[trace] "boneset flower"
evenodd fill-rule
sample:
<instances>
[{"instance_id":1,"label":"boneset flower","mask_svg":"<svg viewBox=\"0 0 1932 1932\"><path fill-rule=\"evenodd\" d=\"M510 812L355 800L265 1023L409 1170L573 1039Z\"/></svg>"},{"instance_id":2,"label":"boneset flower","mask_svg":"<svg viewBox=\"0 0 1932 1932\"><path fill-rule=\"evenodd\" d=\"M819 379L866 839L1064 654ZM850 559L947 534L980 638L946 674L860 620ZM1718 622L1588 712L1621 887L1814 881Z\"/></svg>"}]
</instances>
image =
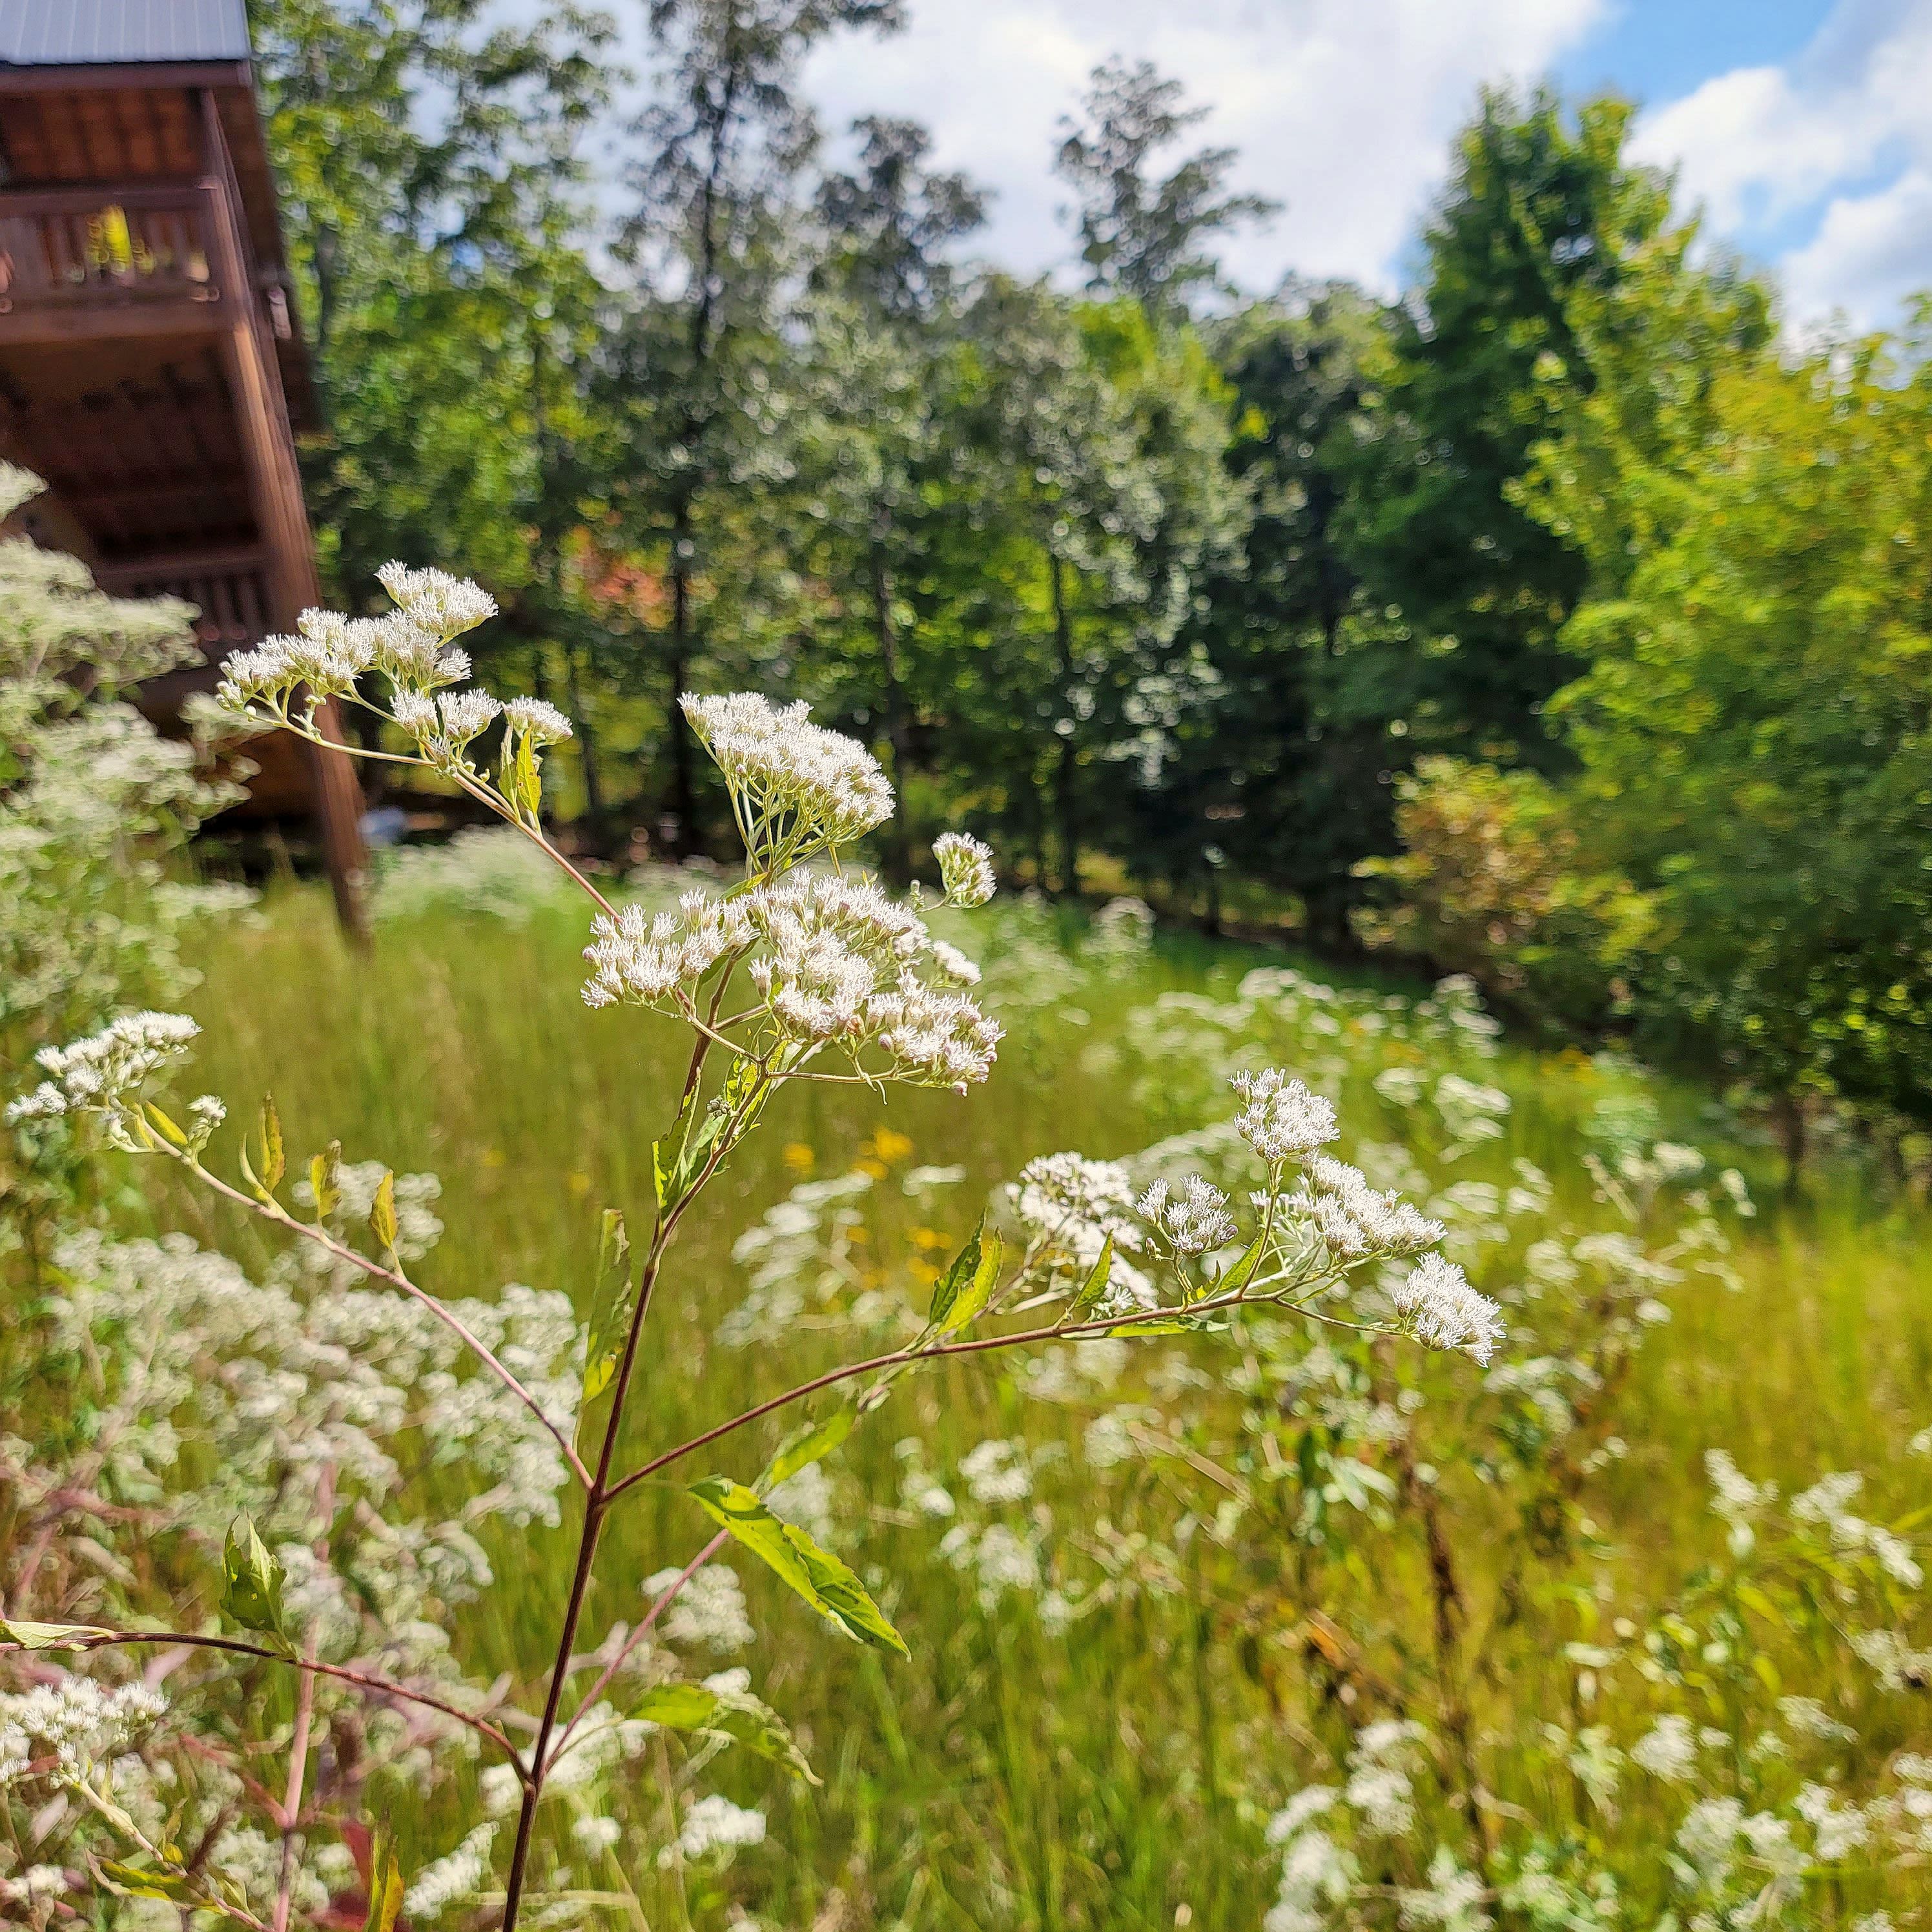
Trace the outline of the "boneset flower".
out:
<instances>
[{"instance_id":1,"label":"boneset flower","mask_svg":"<svg viewBox=\"0 0 1932 1932\"><path fill-rule=\"evenodd\" d=\"M802 700L778 709L754 693L724 696L686 695L680 701L683 713L726 779L754 866L769 872L790 864L823 848L848 844L892 815L892 790L875 758L854 740L812 724Z\"/></svg>"},{"instance_id":2,"label":"boneset flower","mask_svg":"<svg viewBox=\"0 0 1932 1932\"><path fill-rule=\"evenodd\" d=\"M1271 1068L1255 1074L1237 1073L1230 1083L1246 1104L1234 1120L1236 1130L1262 1160L1270 1164L1312 1152L1340 1136L1334 1106L1299 1081Z\"/></svg>"},{"instance_id":3,"label":"boneset flower","mask_svg":"<svg viewBox=\"0 0 1932 1932\"><path fill-rule=\"evenodd\" d=\"M1429 1254L1390 1289L1390 1301L1416 1339L1430 1346L1447 1350L1462 1350L1486 1365L1505 1334L1498 1305L1470 1286L1460 1268L1438 1254Z\"/></svg>"},{"instance_id":4,"label":"boneset flower","mask_svg":"<svg viewBox=\"0 0 1932 1932\"><path fill-rule=\"evenodd\" d=\"M8 1106L8 1121L56 1117L70 1111L104 1109L111 1106L184 1052L201 1030L197 1024L184 1016L147 1012L124 1016L95 1034L66 1047L46 1047L35 1056L38 1064L52 1077L32 1093Z\"/></svg>"},{"instance_id":5,"label":"boneset flower","mask_svg":"<svg viewBox=\"0 0 1932 1932\"><path fill-rule=\"evenodd\" d=\"M1188 1178L1178 1198L1174 1196L1166 1181L1157 1181L1148 1188L1136 1205L1143 1219L1158 1227L1176 1253L1186 1256L1206 1253L1232 1240L1237 1231L1233 1216L1226 1211L1226 1194L1199 1176Z\"/></svg>"},{"instance_id":6,"label":"boneset flower","mask_svg":"<svg viewBox=\"0 0 1932 1932\"><path fill-rule=\"evenodd\" d=\"M994 896L996 882L990 848L968 835L950 832L935 839L932 849L947 898L954 904L969 910L983 905Z\"/></svg>"}]
</instances>

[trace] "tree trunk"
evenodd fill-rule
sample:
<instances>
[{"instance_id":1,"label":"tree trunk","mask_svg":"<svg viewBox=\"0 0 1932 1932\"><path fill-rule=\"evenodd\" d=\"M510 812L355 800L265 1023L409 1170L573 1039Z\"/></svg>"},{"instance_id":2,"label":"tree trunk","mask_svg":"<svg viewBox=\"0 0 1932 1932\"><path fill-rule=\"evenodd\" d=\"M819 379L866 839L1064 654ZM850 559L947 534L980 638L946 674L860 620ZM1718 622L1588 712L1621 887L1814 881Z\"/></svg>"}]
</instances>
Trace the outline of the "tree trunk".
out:
<instances>
[{"instance_id":1,"label":"tree trunk","mask_svg":"<svg viewBox=\"0 0 1932 1932\"><path fill-rule=\"evenodd\" d=\"M1773 1106L1774 1120L1785 1156L1786 1165L1784 1188L1788 1196L1798 1192L1801 1172L1807 1152L1808 1124L1803 1096L1790 1093L1778 1096Z\"/></svg>"},{"instance_id":2,"label":"tree trunk","mask_svg":"<svg viewBox=\"0 0 1932 1932\"><path fill-rule=\"evenodd\" d=\"M567 688L571 721L576 737L586 796L586 815L590 843L598 852L603 851L608 831L606 802L602 787L598 755L582 694L578 648L574 643L566 649Z\"/></svg>"},{"instance_id":3,"label":"tree trunk","mask_svg":"<svg viewBox=\"0 0 1932 1932\"><path fill-rule=\"evenodd\" d=\"M1072 694L1074 668L1071 621L1067 604L1064 562L1057 553L1049 552L1056 650L1061 683L1063 716L1059 722L1060 741L1056 785L1056 803L1061 856L1060 891L1068 898L1077 898L1080 892L1077 769Z\"/></svg>"},{"instance_id":4,"label":"tree trunk","mask_svg":"<svg viewBox=\"0 0 1932 1932\"><path fill-rule=\"evenodd\" d=\"M892 778L898 797L898 808L883 828L884 868L889 879L902 890L910 881L911 836L904 800L910 767L910 721L899 661L897 637L891 612L891 583L880 543L874 542L869 556L870 588L884 681L886 734L890 753Z\"/></svg>"}]
</instances>

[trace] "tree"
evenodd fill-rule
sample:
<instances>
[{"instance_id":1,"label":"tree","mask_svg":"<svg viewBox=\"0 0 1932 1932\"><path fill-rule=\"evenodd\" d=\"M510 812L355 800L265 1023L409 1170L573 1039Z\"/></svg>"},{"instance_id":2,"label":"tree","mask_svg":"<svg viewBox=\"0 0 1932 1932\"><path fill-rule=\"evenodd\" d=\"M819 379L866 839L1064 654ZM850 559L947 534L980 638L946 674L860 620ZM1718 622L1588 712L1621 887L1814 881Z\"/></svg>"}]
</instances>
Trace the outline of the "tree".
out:
<instances>
[{"instance_id":1,"label":"tree","mask_svg":"<svg viewBox=\"0 0 1932 1932\"><path fill-rule=\"evenodd\" d=\"M1538 444L1552 434L1565 389L1588 392L1595 378L1575 338L1576 302L1582 290L1606 295L1622 280L1631 251L1656 234L1668 214L1668 188L1659 176L1626 163L1622 153L1632 109L1611 98L1586 102L1572 119L1546 90L1522 100L1503 91L1485 91L1477 117L1460 139L1450 188L1424 238L1429 272L1413 301L1393 312L1388 353L1377 359L1362 401L1359 469L1349 492L1346 553L1375 603L1396 607L1415 637L1399 710L1418 743L1544 769L1561 766L1563 754L1542 717L1548 698L1578 670L1558 639L1582 592L1589 573L1581 550L1522 506L1517 493Z\"/></svg>"},{"instance_id":2,"label":"tree","mask_svg":"<svg viewBox=\"0 0 1932 1932\"><path fill-rule=\"evenodd\" d=\"M1226 466L1252 505L1252 522L1233 566L1208 575L1186 634L1200 645L1212 670L1212 702L1195 714L1159 788L1148 795L1136 837L1154 874L1183 890L1208 889L1222 866L1302 897L1310 937L1331 948L1346 944L1357 862L1390 843L1388 773L1402 765L1404 640L1363 589L1341 543L1357 413L1379 324L1377 306L1351 284L1289 288L1222 325L1213 339L1228 388Z\"/></svg>"},{"instance_id":3,"label":"tree","mask_svg":"<svg viewBox=\"0 0 1932 1932\"><path fill-rule=\"evenodd\" d=\"M1170 173L1155 179L1150 172L1154 158L1208 115L1209 109L1183 107L1184 87L1144 62L1131 67L1117 58L1094 68L1082 104L1083 120L1066 119L1054 166L1076 193L1081 254L1093 292L1126 295L1164 317L1185 313L1194 292L1217 283L1219 263L1202 246L1209 238L1275 212L1280 204L1259 195L1223 192L1238 154L1232 148L1206 148L1184 159Z\"/></svg>"},{"instance_id":4,"label":"tree","mask_svg":"<svg viewBox=\"0 0 1932 1932\"><path fill-rule=\"evenodd\" d=\"M1566 637L1591 668L1559 706L1582 762L1576 811L1597 850L1615 852L1652 902L1658 931L1635 962L1639 1010L1654 1040L1683 1058L1746 1077L1776 1101L1794 1160L1802 1152L1805 1101L1821 1094L1932 1119L1932 792L1924 780L1932 743L1932 577L1924 538L1932 505L1932 380L1922 338L1833 344L1788 368L1766 356L1719 378L1711 399L1714 431L1696 458L1647 484L1670 533L1632 568L1624 592L1580 611Z\"/></svg>"},{"instance_id":5,"label":"tree","mask_svg":"<svg viewBox=\"0 0 1932 1932\"><path fill-rule=\"evenodd\" d=\"M668 627L656 640L665 682L671 777L666 801L682 849L695 850L701 836L692 741L678 707L713 639L705 620L728 574L742 604L760 574L757 542L732 554L725 542L765 489L785 479L786 454L778 433L788 410L788 349L778 335L784 284L796 271L798 184L819 140L816 118L795 92L798 64L812 47L841 28L896 31L903 19L899 0L652 0L650 26L666 62L660 95L637 123L642 150L628 177L640 199L626 234L626 256L640 278L634 305L607 353L603 400L622 422L627 446L617 486L620 522L631 545L662 561L668 589Z\"/></svg>"}]
</instances>

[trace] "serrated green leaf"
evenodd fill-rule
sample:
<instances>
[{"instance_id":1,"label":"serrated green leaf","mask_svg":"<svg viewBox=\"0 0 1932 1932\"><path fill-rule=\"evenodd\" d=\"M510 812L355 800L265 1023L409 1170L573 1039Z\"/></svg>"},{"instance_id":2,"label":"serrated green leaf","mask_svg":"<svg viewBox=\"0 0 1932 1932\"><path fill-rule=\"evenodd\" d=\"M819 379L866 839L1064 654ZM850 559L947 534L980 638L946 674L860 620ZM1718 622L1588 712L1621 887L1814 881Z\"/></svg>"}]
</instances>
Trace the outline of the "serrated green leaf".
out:
<instances>
[{"instance_id":1,"label":"serrated green leaf","mask_svg":"<svg viewBox=\"0 0 1932 1932\"><path fill-rule=\"evenodd\" d=\"M87 1640L108 1636L112 1634L103 1627L0 1618L0 1640L14 1643L28 1651L35 1651L82 1647Z\"/></svg>"},{"instance_id":2,"label":"serrated green leaf","mask_svg":"<svg viewBox=\"0 0 1932 1932\"><path fill-rule=\"evenodd\" d=\"M188 1136L159 1106L152 1101L143 1102L144 1109L152 1124L175 1147L185 1150L189 1144Z\"/></svg>"},{"instance_id":3,"label":"serrated green leaf","mask_svg":"<svg viewBox=\"0 0 1932 1932\"><path fill-rule=\"evenodd\" d=\"M675 1202L672 1179L678 1170L696 1103L695 1094L686 1100L670 1132L652 1144L652 1170L655 1196L661 1217Z\"/></svg>"},{"instance_id":4,"label":"serrated green leaf","mask_svg":"<svg viewBox=\"0 0 1932 1932\"><path fill-rule=\"evenodd\" d=\"M979 1252L972 1274L958 1291L937 1330L941 1337L958 1333L986 1309L996 1286L1003 1254L1003 1238L997 1229L988 1232L979 1242Z\"/></svg>"},{"instance_id":5,"label":"serrated green leaf","mask_svg":"<svg viewBox=\"0 0 1932 1932\"><path fill-rule=\"evenodd\" d=\"M224 1612L244 1629L273 1635L286 1642L282 1601L284 1568L263 1542L250 1516L238 1514L230 1526L224 1550L224 1588L221 1606Z\"/></svg>"},{"instance_id":6,"label":"serrated green leaf","mask_svg":"<svg viewBox=\"0 0 1932 1932\"><path fill-rule=\"evenodd\" d=\"M1108 1287L1114 1252L1114 1240L1112 1234L1107 1234L1096 1262L1076 1295L1070 1310L1070 1318L1076 1318L1088 1314L1099 1304Z\"/></svg>"},{"instance_id":7,"label":"serrated green leaf","mask_svg":"<svg viewBox=\"0 0 1932 1932\"><path fill-rule=\"evenodd\" d=\"M285 1149L281 1124L272 1094L265 1094L260 1112L257 1128L262 1154L259 1184L271 1196L282 1182L286 1170Z\"/></svg>"},{"instance_id":8,"label":"serrated green leaf","mask_svg":"<svg viewBox=\"0 0 1932 1932\"><path fill-rule=\"evenodd\" d=\"M634 1309L635 1280L629 1264L629 1241L622 1210L605 1208L602 1215L598 1274L588 1336L584 1382L584 1402L587 1406L613 1380Z\"/></svg>"},{"instance_id":9,"label":"serrated green leaf","mask_svg":"<svg viewBox=\"0 0 1932 1932\"><path fill-rule=\"evenodd\" d=\"M928 1312L928 1323L934 1330L945 1333L944 1324L963 1290L975 1279L982 1252L986 1216L983 1210L970 1236L934 1285Z\"/></svg>"},{"instance_id":10,"label":"serrated green leaf","mask_svg":"<svg viewBox=\"0 0 1932 1932\"><path fill-rule=\"evenodd\" d=\"M310 1178L314 1198L315 1214L317 1222L327 1222L336 1214L340 1206L340 1174L341 1150L340 1141L331 1141L326 1152L310 1157Z\"/></svg>"},{"instance_id":11,"label":"serrated green leaf","mask_svg":"<svg viewBox=\"0 0 1932 1932\"><path fill-rule=\"evenodd\" d=\"M386 1169L376 1191L369 1218L369 1225L381 1254L393 1253L400 1234L395 1202L394 1174Z\"/></svg>"},{"instance_id":12,"label":"serrated green leaf","mask_svg":"<svg viewBox=\"0 0 1932 1932\"><path fill-rule=\"evenodd\" d=\"M363 1932L394 1932L403 1906L406 1892L392 1833L387 1825L380 1824L375 1828L371 1845L368 1907Z\"/></svg>"},{"instance_id":13,"label":"serrated green leaf","mask_svg":"<svg viewBox=\"0 0 1932 1932\"><path fill-rule=\"evenodd\" d=\"M690 1492L712 1518L759 1558L820 1615L859 1640L909 1654L904 1642L848 1568L815 1544L804 1532L777 1517L752 1490L728 1478L713 1475L691 1486Z\"/></svg>"},{"instance_id":14,"label":"serrated green leaf","mask_svg":"<svg viewBox=\"0 0 1932 1932\"><path fill-rule=\"evenodd\" d=\"M754 1486L760 1493L765 1493L841 1446L850 1433L856 1418L852 1408L841 1408L816 1424L806 1425L787 1438L772 1458Z\"/></svg>"}]
</instances>

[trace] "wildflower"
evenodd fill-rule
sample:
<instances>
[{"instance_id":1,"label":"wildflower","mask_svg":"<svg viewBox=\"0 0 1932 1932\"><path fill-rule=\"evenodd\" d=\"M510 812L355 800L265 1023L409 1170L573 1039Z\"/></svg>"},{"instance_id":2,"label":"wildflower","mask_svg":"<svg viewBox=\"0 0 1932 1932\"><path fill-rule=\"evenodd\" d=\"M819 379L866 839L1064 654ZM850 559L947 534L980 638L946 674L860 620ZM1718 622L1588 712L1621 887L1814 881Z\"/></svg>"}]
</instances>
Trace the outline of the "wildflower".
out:
<instances>
[{"instance_id":1,"label":"wildflower","mask_svg":"<svg viewBox=\"0 0 1932 1932\"><path fill-rule=\"evenodd\" d=\"M406 1894L405 1906L412 1921L436 1920L452 1904L481 1892L489 1870L489 1857L498 1829L497 1822L490 1820L476 1827L453 1851L421 1869Z\"/></svg>"},{"instance_id":2,"label":"wildflower","mask_svg":"<svg viewBox=\"0 0 1932 1932\"><path fill-rule=\"evenodd\" d=\"M809 723L808 706L801 700L779 709L754 693L723 696L686 695L681 701L683 714L724 777L754 868L775 872L822 848L846 844L884 821L892 812L892 790L876 759L856 741Z\"/></svg>"},{"instance_id":3,"label":"wildflower","mask_svg":"<svg viewBox=\"0 0 1932 1932\"><path fill-rule=\"evenodd\" d=\"M956 948L944 940L934 940L932 951L934 965L946 980L962 986L976 986L982 978L981 970L976 962Z\"/></svg>"},{"instance_id":4,"label":"wildflower","mask_svg":"<svg viewBox=\"0 0 1932 1932\"><path fill-rule=\"evenodd\" d=\"M486 1816L498 1818L518 1809L524 1786L516 1766L506 1763L490 1766L481 1773L478 1781L479 1798Z\"/></svg>"},{"instance_id":5,"label":"wildflower","mask_svg":"<svg viewBox=\"0 0 1932 1932\"><path fill-rule=\"evenodd\" d=\"M1204 1254L1231 1242L1237 1233L1236 1222L1226 1210L1226 1195L1198 1175L1188 1178L1178 1198L1174 1198L1166 1181L1157 1181L1148 1188L1136 1204L1138 1213L1162 1233L1176 1254L1184 1256Z\"/></svg>"},{"instance_id":6,"label":"wildflower","mask_svg":"<svg viewBox=\"0 0 1932 1932\"><path fill-rule=\"evenodd\" d=\"M966 910L983 905L994 896L996 881L991 850L986 844L968 835L949 832L934 841L933 856L940 870L942 884L949 902Z\"/></svg>"},{"instance_id":7,"label":"wildflower","mask_svg":"<svg viewBox=\"0 0 1932 1932\"><path fill-rule=\"evenodd\" d=\"M434 568L412 569L393 561L382 566L375 574L399 608L414 622L446 638L475 628L498 613L496 602L474 581L458 578Z\"/></svg>"},{"instance_id":8,"label":"wildflower","mask_svg":"<svg viewBox=\"0 0 1932 1932\"><path fill-rule=\"evenodd\" d=\"M1294 1208L1310 1221L1332 1255L1342 1260L1361 1259L1372 1255L1398 1256L1421 1253L1444 1238L1445 1228L1397 1196L1376 1190L1358 1168L1317 1154L1309 1158L1301 1186L1293 1201Z\"/></svg>"},{"instance_id":9,"label":"wildflower","mask_svg":"<svg viewBox=\"0 0 1932 1932\"><path fill-rule=\"evenodd\" d=\"M1497 1304L1470 1286L1461 1268L1438 1254L1428 1255L1390 1288L1390 1301L1415 1338L1431 1348L1462 1350L1486 1365L1505 1334Z\"/></svg>"},{"instance_id":10,"label":"wildflower","mask_svg":"<svg viewBox=\"0 0 1932 1932\"><path fill-rule=\"evenodd\" d=\"M578 1818L572 1826L572 1836L587 1856L596 1858L612 1851L621 1840L623 1832L617 1820L600 1816L589 1816Z\"/></svg>"},{"instance_id":11,"label":"wildflower","mask_svg":"<svg viewBox=\"0 0 1932 1932\"><path fill-rule=\"evenodd\" d=\"M1033 1492L1033 1478L1024 1443L991 1438L976 1444L959 1465L959 1473L975 1501L987 1505L1010 1504L1022 1501Z\"/></svg>"},{"instance_id":12,"label":"wildflower","mask_svg":"<svg viewBox=\"0 0 1932 1932\"><path fill-rule=\"evenodd\" d=\"M548 746L568 740L574 734L570 722L557 707L538 699L520 697L508 700L502 708L506 728L526 735L533 746Z\"/></svg>"},{"instance_id":13,"label":"wildflower","mask_svg":"<svg viewBox=\"0 0 1932 1932\"><path fill-rule=\"evenodd\" d=\"M1670 1714L1660 1717L1650 1732L1630 1748L1630 1760L1652 1775L1669 1782L1682 1782L1694 1774L1696 1761L1696 1742L1689 1720L1680 1714Z\"/></svg>"},{"instance_id":14,"label":"wildflower","mask_svg":"<svg viewBox=\"0 0 1932 1932\"><path fill-rule=\"evenodd\" d=\"M738 1576L728 1565L713 1562L698 1570L686 1582L658 1625L668 1642L682 1646L706 1648L721 1655L743 1648L754 1642L756 1633L748 1617L743 1592ZM667 1568L648 1576L643 1587L646 1597L654 1601L676 1580L680 1571Z\"/></svg>"},{"instance_id":15,"label":"wildflower","mask_svg":"<svg viewBox=\"0 0 1932 1932\"><path fill-rule=\"evenodd\" d=\"M679 1846L686 1859L697 1860L718 1850L730 1850L763 1843L766 1834L766 1820L762 1810L740 1808L721 1795L713 1793L697 1800L686 1814L679 1833Z\"/></svg>"},{"instance_id":16,"label":"wildflower","mask_svg":"<svg viewBox=\"0 0 1932 1932\"><path fill-rule=\"evenodd\" d=\"M1752 1519L1776 1498L1778 1492L1774 1484L1755 1484L1742 1474L1731 1456L1721 1448L1707 1450L1704 1459L1706 1473L1714 1492L1711 1508L1729 1525L1728 1544L1733 1555L1741 1558L1749 1552L1756 1539Z\"/></svg>"},{"instance_id":17,"label":"wildflower","mask_svg":"<svg viewBox=\"0 0 1932 1932\"><path fill-rule=\"evenodd\" d=\"M1230 1082L1246 1105L1235 1118L1235 1129L1262 1160L1272 1165L1312 1151L1338 1137L1340 1131L1333 1105L1300 1082L1270 1068L1256 1074L1237 1073Z\"/></svg>"},{"instance_id":18,"label":"wildflower","mask_svg":"<svg viewBox=\"0 0 1932 1932\"><path fill-rule=\"evenodd\" d=\"M148 1011L124 1016L94 1034L68 1046L43 1048L35 1057L38 1064L52 1078L6 1109L7 1121L54 1118L69 1112L110 1108L185 1051L201 1030L187 1016Z\"/></svg>"},{"instance_id":19,"label":"wildflower","mask_svg":"<svg viewBox=\"0 0 1932 1932\"><path fill-rule=\"evenodd\" d=\"M0 1791L28 1776L29 1766L50 1760L49 1774L59 1782L74 1783L88 1778L94 1766L114 1759L166 1713L167 1702L158 1690L140 1682L111 1688L70 1675L53 1684L40 1685L18 1694L0 1694Z\"/></svg>"}]
</instances>

